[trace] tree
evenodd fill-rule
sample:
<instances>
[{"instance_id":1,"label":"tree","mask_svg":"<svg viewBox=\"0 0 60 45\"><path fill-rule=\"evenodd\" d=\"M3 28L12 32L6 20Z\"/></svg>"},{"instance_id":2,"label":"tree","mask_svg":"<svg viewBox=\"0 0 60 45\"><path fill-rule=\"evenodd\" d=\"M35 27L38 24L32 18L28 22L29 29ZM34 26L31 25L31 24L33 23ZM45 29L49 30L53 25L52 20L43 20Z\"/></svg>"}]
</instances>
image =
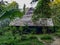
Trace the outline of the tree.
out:
<instances>
[{"instance_id":1,"label":"tree","mask_svg":"<svg viewBox=\"0 0 60 45\"><path fill-rule=\"evenodd\" d=\"M54 25L55 26L60 26L60 3L56 4L55 3L52 7L52 13L53 11L51 18L53 19Z\"/></svg>"},{"instance_id":2,"label":"tree","mask_svg":"<svg viewBox=\"0 0 60 45\"><path fill-rule=\"evenodd\" d=\"M51 9L49 5L50 1L51 0L38 0L38 3L35 10L34 9L34 13L33 17L35 18L32 19L36 21L39 20L41 17L42 23L48 20L45 18L50 18L51 16ZM45 31L47 25L45 23L41 26L43 26L43 33L46 33L46 29ZM36 25L38 24L34 22ZM42 20L42 18L43 18L43 19Z\"/></svg>"},{"instance_id":3,"label":"tree","mask_svg":"<svg viewBox=\"0 0 60 45\"><path fill-rule=\"evenodd\" d=\"M34 9L34 14L32 18L33 18L33 21L36 21L40 19L41 18L50 18L51 16L51 7L49 6L50 0L38 0L38 3L35 10Z\"/></svg>"},{"instance_id":4,"label":"tree","mask_svg":"<svg viewBox=\"0 0 60 45\"><path fill-rule=\"evenodd\" d=\"M33 20L35 20L35 21L40 19L38 18L50 18L51 14L51 9L49 5L50 1L51 0L38 0L38 3L35 10L34 11Z\"/></svg>"},{"instance_id":5,"label":"tree","mask_svg":"<svg viewBox=\"0 0 60 45\"><path fill-rule=\"evenodd\" d=\"M11 18L11 19L15 17L20 17L24 14L19 10L18 5L14 0L12 3L7 6L5 6L7 7L3 9L5 9L1 14L0 19Z\"/></svg>"},{"instance_id":6,"label":"tree","mask_svg":"<svg viewBox=\"0 0 60 45\"><path fill-rule=\"evenodd\" d=\"M45 18L50 18L51 14L51 9L48 3L50 3L50 0L39 0L39 1L34 12L35 15L38 14L42 14L44 18L45 15ZM40 15L36 15L38 16Z\"/></svg>"},{"instance_id":7,"label":"tree","mask_svg":"<svg viewBox=\"0 0 60 45\"><path fill-rule=\"evenodd\" d=\"M18 4L14 1L11 3L7 5L9 6L3 5L1 4L0 8L1 10L0 17L0 21L3 20L7 19L8 18L9 18L11 22L11 19L14 19L16 17L20 17L20 19L23 15L23 14L18 7ZM2 7L3 7L3 8L2 9Z\"/></svg>"}]
</instances>

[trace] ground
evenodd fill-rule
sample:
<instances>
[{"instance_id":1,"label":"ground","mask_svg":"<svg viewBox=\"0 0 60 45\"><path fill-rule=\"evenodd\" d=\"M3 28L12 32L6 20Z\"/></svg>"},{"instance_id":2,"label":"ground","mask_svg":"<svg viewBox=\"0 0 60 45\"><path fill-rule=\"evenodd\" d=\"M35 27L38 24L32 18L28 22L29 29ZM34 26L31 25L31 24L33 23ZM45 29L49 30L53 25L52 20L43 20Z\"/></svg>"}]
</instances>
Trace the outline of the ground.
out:
<instances>
[{"instance_id":1,"label":"ground","mask_svg":"<svg viewBox=\"0 0 60 45\"><path fill-rule=\"evenodd\" d=\"M60 45L60 38L55 38L54 36L55 40L52 44L51 42L51 45Z\"/></svg>"}]
</instances>

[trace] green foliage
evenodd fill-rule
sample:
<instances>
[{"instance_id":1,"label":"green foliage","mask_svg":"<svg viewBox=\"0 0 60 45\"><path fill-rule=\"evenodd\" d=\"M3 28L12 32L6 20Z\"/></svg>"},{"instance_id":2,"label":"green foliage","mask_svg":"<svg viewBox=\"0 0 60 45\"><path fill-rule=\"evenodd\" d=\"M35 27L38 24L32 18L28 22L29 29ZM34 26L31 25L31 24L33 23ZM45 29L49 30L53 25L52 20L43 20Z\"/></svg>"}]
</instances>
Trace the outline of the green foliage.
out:
<instances>
[{"instance_id":1,"label":"green foliage","mask_svg":"<svg viewBox=\"0 0 60 45\"><path fill-rule=\"evenodd\" d=\"M47 32L50 34L51 33L55 33L56 31L55 32L55 27L54 26L51 26L47 27L48 32L47 30Z\"/></svg>"},{"instance_id":2,"label":"green foliage","mask_svg":"<svg viewBox=\"0 0 60 45\"><path fill-rule=\"evenodd\" d=\"M42 36L40 37L42 41L46 42L48 45L48 43L52 43L54 40L53 36L48 34L42 34L44 35L40 35Z\"/></svg>"},{"instance_id":3,"label":"green foliage","mask_svg":"<svg viewBox=\"0 0 60 45\"><path fill-rule=\"evenodd\" d=\"M1 5L0 3L0 13L6 9L6 6L5 5Z\"/></svg>"},{"instance_id":4,"label":"green foliage","mask_svg":"<svg viewBox=\"0 0 60 45\"><path fill-rule=\"evenodd\" d=\"M0 29L0 45L34 45L32 44L37 45L44 45L42 42L38 41L36 37L34 35L30 36L32 35L22 35L18 34L21 32L15 33L16 32L18 31L17 28L18 27L7 27L3 28L1 31ZM22 27L19 28L22 30ZM1 35L2 32L4 34ZM15 32L13 33L14 30Z\"/></svg>"},{"instance_id":5,"label":"green foliage","mask_svg":"<svg viewBox=\"0 0 60 45\"><path fill-rule=\"evenodd\" d=\"M24 30L22 26L20 28L19 26L20 34L23 34L23 30Z\"/></svg>"},{"instance_id":6,"label":"green foliage","mask_svg":"<svg viewBox=\"0 0 60 45\"><path fill-rule=\"evenodd\" d=\"M0 20L3 19L8 18L12 19L16 17L22 17L23 13L19 10L18 5L16 2L13 2L7 6L5 6L7 7L3 9L6 9L0 14L1 16L0 15Z\"/></svg>"},{"instance_id":7,"label":"green foliage","mask_svg":"<svg viewBox=\"0 0 60 45\"><path fill-rule=\"evenodd\" d=\"M16 17L20 17L21 18L23 14L18 10L12 10L8 12L8 10L2 17L1 15L0 20L3 19L7 18L14 19Z\"/></svg>"},{"instance_id":8,"label":"green foliage","mask_svg":"<svg viewBox=\"0 0 60 45\"><path fill-rule=\"evenodd\" d=\"M54 34L55 36L60 37L60 27L58 27L56 26L55 30L56 28L56 32Z\"/></svg>"},{"instance_id":9,"label":"green foliage","mask_svg":"<svg viewBox=\"0 0 60 45\"><path fill-rule=\"evenodd\" d=\"M26 36L24 35L23 35L21 37L22 42L23 41L30 39Z\"/></svg>"},{"instance_id":10,"label":"green foliage","mask_svg":"<svg viewBox=\"0 0 60 45\"><path fill-rule=\"evenodd\" d=\"M8 11L12 9L18 9L18 4L14 1L7 6L8 10L7 8Z\"/></svg>"},{"instance_id":11,"label":"green foliage","mask_svg":"<svg viewBox=\"0 0 60 45\"><path fill-rule=\"evenodd\" d=\"M21 43L19 44L22 45L45 45L43 43L38 41L37 39L33 39L33 40L24 41Z\"/></svg>"},{"instance_id":12,"label":"green foliage","mask_svg":"<svg viewBox=\"0 0 60 45\"><path fill-rule=\"evenodd\" d=\"M36 29L34 28L32 28L31 33L34 34L36 33Z\"/></svg>"},{"instance_id":13,"label":"green foliage","mask_svg":"<svg viewBox=\"0 0 60 45\"><path fill-rule=\"evenodd\" d=\"M30 39L37 39L37 37L35 36L31 36Z\"/></svg>"},{"instance_id":14,"label":"green foliage","mask_svg":"<svg viewBox=\"0 0 60 45\"><path fill-rule=\"evenodd\" d=\"M7 5L4 5L0 4L1 5L0 8L0 19L1 23L0 21L0 27L5 27L3 26L9 25L10 21L16 18L17 17L21 18L23 15L23 11L22 13L18 7L18 5L14 0L13 2ZM9 24L8 21L5 20L8 19L9 20ZM8 24L7 25L7 23L8 23Z\"/></svg>"},{"instance_id":15,"label":"green foliage","mask_svg":"<svg viewBox=\"0 0 60 45\"><path fill-rule=\"evenodd\" d=\"M4 44L9 45L15 44L14 45L18 43L20 39L21 38L17 35L13 36L12 32L11 31L7 31L3 34L5 35L0 36L0 45Z\"/></svg>"},{"instance_id":16,"label":"green foliage","mask_svg":"<svg viewBox=\"0 0 60 45\"><path fill-rule=\"evenodd\" d=\"M59 32L55 33L55 37L56 36L60 38L60 32L58 33Z\"/></svg>"},{"instance_id":17,"label":"green foliage","mask_svg":"<svg viewBox=\"0 0 60 45\"><path fill-rule=\"evenodd\" d=\"M48 3L51 1L49 0L39 0L35 10L34 11L33 19L36 20L37 19L38 20L40 18L50 18L51 16L51 9Z\"/></svg>"},{"instance_id":18,"label":"green foliage","mask_svg":"<svg viewBox=\"0 0 60 45\"><path fill-rule=\"evenodd\" d=\"M49 14L50 16L49 12L50 14L49 10L50 12L50 6L48 4L50 0L39 0L39 1L36 7L35 13L38 14L42 13L42 15L46 15ZM37 12L36 13L36 11L37 11Z\"/></svg>"},{"instance_id":19,"label":"green foliage","mask_svg":"<svg viewBox=\"0 0 60 45\"><path fill-rule=\"evenodd\" d=\"M40 38L43 40L52 40L52 37L49 35L44 35Z\"/></svg>"},{"instance_id":20,"label":"green foliage","mask_svg":"<svg viewBox=\"0 0 60 45\"><path fill-rule=\"evenodd\" d=\"M60 3L56 5L53 5L52 8L52 12L53 12L51 17L53 20L55 26L59 26L60 28Z\"/></svg>"}]
</instances>

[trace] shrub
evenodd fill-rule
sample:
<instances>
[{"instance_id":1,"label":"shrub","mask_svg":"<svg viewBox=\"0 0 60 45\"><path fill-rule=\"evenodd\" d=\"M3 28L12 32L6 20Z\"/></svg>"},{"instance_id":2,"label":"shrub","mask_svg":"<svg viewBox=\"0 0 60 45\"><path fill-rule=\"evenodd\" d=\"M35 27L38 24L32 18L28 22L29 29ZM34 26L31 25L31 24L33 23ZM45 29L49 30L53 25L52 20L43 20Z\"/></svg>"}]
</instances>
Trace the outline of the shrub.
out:
<instances>
[{"instance_id":1,"label":"shrub","mask_svg":"<svg viewBox=\"0 0 60 45\"><path fill-rule=\"evenodd\" d=\"M60 37L60 33L56 33L55 36Z\"/></svg>"},{"instance_id":2,"label":"shrub","mask_svg":"<svg viewBox=\"0 0 60 45\"><path fill-rule=\"evenodd\" d=\"M37 39L37 37L36 36L32 36L28 39Z\"/></svg>"},{"instance_id":3,"label":"shrub","mask_svg":"<svg viewBox=\"0 0 60 45\"><path fill-rule=\"evenodd\" d=\"M49 35L45 35L40 38L43 40L52 40L52 37Z\"/></svg>"},{"instance_id":4,"label":"shrub","mask_svg":"<svg viewBox=\"0 0 60 45\"><path fill-rule=\"evenodd\" d=\"M26 35L22 35L21 38L22 41L27 40L28 40L28 37Z\"/></svg>"}]
</instances>

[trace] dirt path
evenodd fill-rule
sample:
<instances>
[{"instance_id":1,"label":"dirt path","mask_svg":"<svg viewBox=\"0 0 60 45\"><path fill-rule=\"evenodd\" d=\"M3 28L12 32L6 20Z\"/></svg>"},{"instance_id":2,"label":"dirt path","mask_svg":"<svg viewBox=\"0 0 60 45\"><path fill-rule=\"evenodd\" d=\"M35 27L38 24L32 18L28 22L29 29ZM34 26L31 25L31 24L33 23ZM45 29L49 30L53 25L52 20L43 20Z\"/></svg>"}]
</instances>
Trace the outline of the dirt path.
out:
<instances>
[{"instance_id":1,"label":"dirt path","mask_svg":"<svg viewBox=\"0 0 60 45\"><path fill-rule=\"evenodd\" d=\"M60 38L55 38L55 40L52 44L51 42L51 45L60 45Z\"/></svg>"},{"instance_id":2,"label":"dirt path","mask_svg":"<svg viewBox=\"0 0 60 45\"><path fill-rule=\"evenodd\" d=\"M60 45L60 38L54 37L54 41L51 43L47 43L42 40L38 37L36 36L39 41L44 43L46 45Z\"/></svg>"}]
</instances>

